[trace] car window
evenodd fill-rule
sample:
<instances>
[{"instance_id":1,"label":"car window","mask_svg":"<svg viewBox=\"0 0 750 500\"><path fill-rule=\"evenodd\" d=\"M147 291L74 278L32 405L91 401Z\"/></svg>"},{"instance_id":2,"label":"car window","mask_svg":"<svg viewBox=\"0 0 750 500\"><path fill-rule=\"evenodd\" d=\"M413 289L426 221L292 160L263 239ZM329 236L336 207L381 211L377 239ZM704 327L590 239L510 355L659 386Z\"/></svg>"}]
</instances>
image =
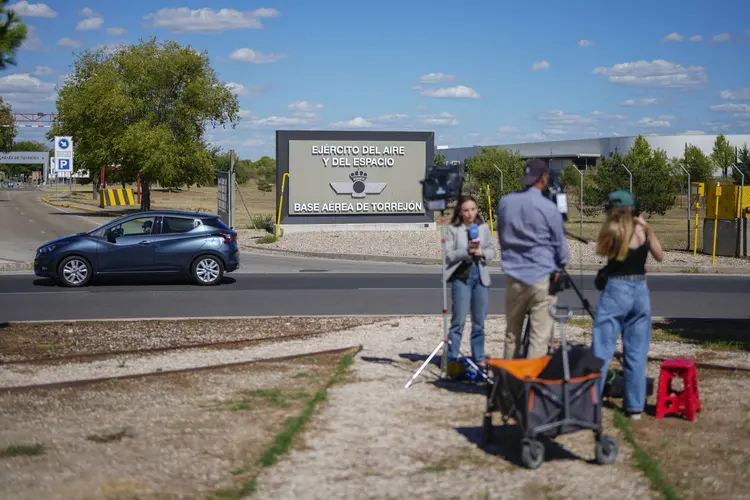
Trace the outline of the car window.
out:
<instances>
[{"instance_id":1,"label":"car window","mask_svg":"<svg viewBox=\"0 0 750 500\"><path fill-rule=\"evenodd\" d=\"M120 237L142 235L146 235L151 234L154 225L155 217L141 217L132 219L112 227L110 231L119 238Z\"/></svg>"},{"instance_id":2,"label":"car window","mask_svg":"<svg viewBox=\"0 0 750 500\"><path fill-rule=\"evenodd\" d=\"M162 227L161 234L171 234L184 233L189 231L200 225L200 221L192 218L178 217L170 217L164 216L162 219Z\"/></svg>"}]
</instances>

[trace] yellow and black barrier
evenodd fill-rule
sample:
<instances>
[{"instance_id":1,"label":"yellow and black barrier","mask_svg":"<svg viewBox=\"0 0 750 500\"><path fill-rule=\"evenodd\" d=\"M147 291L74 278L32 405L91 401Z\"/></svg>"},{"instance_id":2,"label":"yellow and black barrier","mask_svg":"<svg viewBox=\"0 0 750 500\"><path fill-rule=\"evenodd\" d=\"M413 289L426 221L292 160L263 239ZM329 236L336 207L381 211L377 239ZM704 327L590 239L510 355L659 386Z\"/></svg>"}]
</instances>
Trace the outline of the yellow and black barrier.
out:
<instances>
[{"instance_id":1,"label":"yellow and black barrier","mask_svg":"<svg viewBox=\"0 0 750 500\"><path fill-rule=\"evenodd\" d=\"M113 207L118 206L133 207L137 205L131 188L107 188L100 191L100 207L104 208L108 206Z\"/></svg>"}]
</instances>

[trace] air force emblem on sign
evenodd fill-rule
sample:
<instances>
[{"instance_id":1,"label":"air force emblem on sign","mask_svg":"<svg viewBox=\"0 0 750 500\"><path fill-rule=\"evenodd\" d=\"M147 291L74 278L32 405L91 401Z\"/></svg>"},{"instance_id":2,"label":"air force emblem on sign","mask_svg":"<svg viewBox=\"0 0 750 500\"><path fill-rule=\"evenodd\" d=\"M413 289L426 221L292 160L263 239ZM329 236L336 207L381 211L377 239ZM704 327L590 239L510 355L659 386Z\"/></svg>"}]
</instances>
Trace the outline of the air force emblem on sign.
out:
<instances>
[{"instance_id":1,"label":"air force emblem on sign","mask_svg":"<svg viewBox=\"0 0 750 500\"><path fill-rule=\"evenodd\" d=\"M336 194L351 194L352 198L363 198L369 194L380 194L385 188L387 184L378 182L367 182L367 173L363 171L353 171L349 176L352 182L331 182L330 185Z\"/></svg>"}]
</instances>

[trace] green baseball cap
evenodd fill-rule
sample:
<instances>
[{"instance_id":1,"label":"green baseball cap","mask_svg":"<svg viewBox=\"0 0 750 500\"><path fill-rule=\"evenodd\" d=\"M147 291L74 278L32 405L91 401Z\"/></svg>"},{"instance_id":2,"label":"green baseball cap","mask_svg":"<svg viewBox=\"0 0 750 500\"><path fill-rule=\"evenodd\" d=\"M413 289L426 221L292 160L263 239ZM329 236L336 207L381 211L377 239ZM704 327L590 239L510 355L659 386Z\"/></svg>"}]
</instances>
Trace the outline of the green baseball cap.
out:
<instances>
[{"instance_id":1,"label":"green baseball cap","mask_svg":"<svg viewBox=\"0 0 750 500\"><path fill-rule=\"evenodd\" d=\"M619 190L611 193L608 196L609 203L612 208L627 207L633 207L635 204L633 196L627 191L623 190Z\"/></svg>"}]
</instances>

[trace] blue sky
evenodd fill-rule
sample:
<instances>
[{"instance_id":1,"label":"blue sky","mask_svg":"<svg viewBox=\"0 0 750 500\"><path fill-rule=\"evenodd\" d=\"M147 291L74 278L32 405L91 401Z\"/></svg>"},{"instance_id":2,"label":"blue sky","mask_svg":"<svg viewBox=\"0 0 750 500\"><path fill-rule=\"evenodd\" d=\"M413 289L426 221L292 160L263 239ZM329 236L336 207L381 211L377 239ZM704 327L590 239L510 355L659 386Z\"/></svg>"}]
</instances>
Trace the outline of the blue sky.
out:
<instances>
[{"instance_id":1,"label":"blue sky","mask_svg":"<svg viewBox=\"0 0 750 500\"><path fill-rule=\"evenodd\" d=\"M178 41L208 52L221 80L237 89L244 119L234 131L211 130L211 140L250 159L274 152L275 129L435 130L438 146L460 146L637 134L750 133L750 1L669 0L617 2L606 8L604 2L543 0L534 2L404 0L293 0L279 1L131 0L127 2L60 0L14 2L16 10L32 29L32 35L18 55L19 64L0 74L0 94L19 112L54 111L55 88L74 61L74 50L129 43L151 36ZM41 129L20 129L19 139L42 137Z\"/></svg>"}]
</instances>

